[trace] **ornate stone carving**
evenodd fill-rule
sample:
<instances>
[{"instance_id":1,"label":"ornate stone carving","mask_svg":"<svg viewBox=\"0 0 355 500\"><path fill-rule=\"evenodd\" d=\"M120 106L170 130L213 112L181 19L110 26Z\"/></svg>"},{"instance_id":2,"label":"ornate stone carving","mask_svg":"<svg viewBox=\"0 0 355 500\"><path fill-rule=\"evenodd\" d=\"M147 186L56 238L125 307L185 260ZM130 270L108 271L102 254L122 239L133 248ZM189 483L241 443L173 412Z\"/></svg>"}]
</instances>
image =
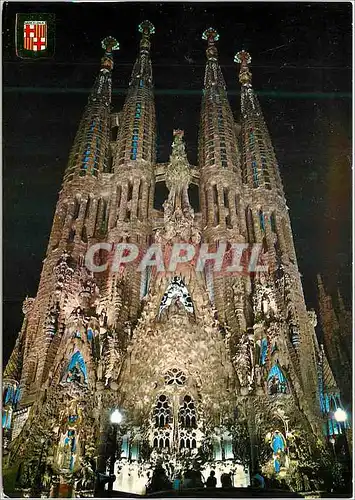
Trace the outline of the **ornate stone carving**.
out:
<instances>
[{"instance_id":1,"label":"ornate stone carving","mask_svg":"<svg viewBox=\"0 0 355 500\"><path fill-rule=\"evenodd\" d=\"M169 195L167 200L163 203L164 211L164 229L158 229L155 234L155 242L191 242L197 245L201 239L200 231L195 221L194 211L190 204L188 194L188 188L191 178L191 169L188 162L183 141L183 131L179 130L174 130L174 139L172 147L172 152L166 175L166 184L169 190Z\"/></svg>"},{"instance_id":2,"label":"ornate stone carving","mask_svg":"<svg viewBox=\"0 0 355 500\"><path fill-rule=\"evenodd\" d=\"M79 302L81 307L85 310L89 309L96 305L97 300L99 297L99 291L94 278L92 274L90 273L83 267L80 274L80 281Z\"/></svg>"},{"instance_id":3,"label":"ornate stone carving","mask_svg":"<svg viewBox=\"0 0 355 500\"><path fill-rule=\"evenodd\" d=\"M22 308L23 313L24 315L28 315L31 311L33 308L35 301L35 299L34 298L26 297L26 298L23 303Z\"/></svg>"},{"instance_id":4,"label":"ornate stone carving","mask_svg":"<svg viewBox=\"0 0 355 500\"><path fill-rule=\"evenodd\" d=\"M118 378L121 366L122 360L122 354L117 344L117 340L115 335L108 333L106 341L105 356L105 376L105 387L109 386L113 389L118 389L116 382Z\"/></svg>"},{"instance_id":5,"label":"ornate stone carving","mask_svg":"<svg viewBox=\"0 0 355 500\"><path fill-rule=\"evenodd\" d=\"M254 308L254 314L257 321L264 320L269 320L276 317L278 312L275 295L271 284L271 280L261 273L256 283L253 308Z\"/></svg>"},{"instance_id":6,"label":"ornate stone carving","mask_svg":"<svg viewBox=\"0 0 355 500\"><path fill-rule=\"evenodd\" d=\"M310 459L315 454L317 373L312 363L312 341L317 353L316 338L309 340L305 334L299 349L292 349L289 343L316 324L312 314L307 322L287 212L274 156L246 66L248 57L244 58L242 100L243 133L239 137L251 154L240 157L235 124L228 103L215 45L218 35L212 28L204 32L209 44L203 107L199 169L189 167L181 130L175 130L169 165L155 165L151 149L155 138L148 37L154 28L147 21L140 26L144 34L140 54L132 76L132 92L119 122L120 133L113 149L113 173L106 172L110 121L108 106L113 60L108 49L74 147L60 195L48 256L45 263L37 298L24 301L25 322L9 364L11 377L20 380L23 392L18 414L26 410L26 419L8 449L10 467L24 463L20 479L29 496L37 482L45 495L58 482L76 486L74 496L92 496L94 473L105 471L110 459L120 482L130 489L152 466L163 466L169 478L184 469L219 466L219 473L249 467L253 448L261 464L265 463L265 434L284 433L293 462L302 465L287 472L291 479L295 470L301 477L306 467L318 471ZM109 271L92 276L83 266L85 250L94 242L137 242L149 246L153 227L166 257L175 242L201 243L202 222L204 243L265 241L274 270L283 254L284 263L272 275L230 278L197 272L193 263L183 264L174 275L171 271L149 273L149 287L142 286L133 269L122 266L116 276ZM289 434L275 420L275 408L287 407L287 414L299 423L302 448L295 451ZM156 182L165 179L170 194L164 204L164 220L153 207L154 177ZM177 295L162 303L163 294L174 276L185 283L191 300ZM124 411L124 421L110 450L109 415L114 406ZM201 214L194 214L187 191L191 182L201 188ZM167 399L160 399L165 421L152 419L152 408L164 393L171 403L171 411L164 412ZM60 334L51 341L38 330L44 325L52 337L59 321ZM66 251L57 263L60 248L71 248L73 263ZM275 459L279 460L281 447L274 446ZM274 475L270 445L267 454ZM127 456L115 459L122 448ZM145 300L138 302L143 287ZM107 39L106 44L116 45L114 40ZM266 155L260 155L260 142Z\"/></svg>"},{"instance_id":7,"label":"ornate stone carving","mask_svg":"<svg viewBox=\"0 0 355 500\"><path fill-rule=\"evenodd\" d=\"M68 252L64 251L56 266L55 265L54 271L57 281L55 292L57 296L60 296L64 290L66 285L70 282L72 278L74 273L74 268L68 264L70 264L70 255Z\"/></svg>"},{"instance_id":8,"label":"ornate stone carving","mask_svg":"<svg viewBox=\"0 0 355 500\"><path fill-rule=\"evenodd\" d=\"M235 369L238 377L241 388L241 394L245 395L248 394L251 389L252 381L252 366L250 354L250 350L249 339L247 335L243 334L236 349L236 353L232 360Z\"/></svg>"},{"instance_id":9,"label":"ornate stone carving","mask_svg":"<svg viewBox=\"0 0 355 500\"><path fill-rule=\"evenodd\" d=\"M244 311L245 295L244 283L243 283L242 279L238 279L240 280L235 280L232 286L233 294L234 311L238 320L240 331L244 332L247 328L247 324Z\"/></svg>"},{"instance_id":10,"label":"ornate stone carving","mask_svg":"<svg viewBox=\"0 0 355 500\"><path fill-rule=\"evenodd\" d=\"M56 304L53 304L49 311L46 322L46 326L45 326L47 334L51 337L52 337L57 333L58 325L58 321L60 310L60 308L58 302L54 303Z\"/></svg>"},{"instance_id":11,"label":"ornate stone carving","mask_svg":"<svg viewBox=\"0 0 355 500\"><path fill-rule=\"evenodd\" d=\"M166 184L170 192L173 194L181 192L189 183L191 179L191 171L187 157L183 140L184 135L184 131L180 130L173 130L174 140L172 144L172 153L170 157L170 161L168 170L166 174Z\"/></svg>"},{"instance_id":12,"label":"ornate stone carving","mask_svg":"<svg viewBox=\"0 0 355 500\"><path fill-rule=\"evenodd\" d=\"M308 316L310 325L314 328L316 327L318 323L317 316L316 312L312 309L312 310L307 311Z\"/></svg>"}]
</instances>

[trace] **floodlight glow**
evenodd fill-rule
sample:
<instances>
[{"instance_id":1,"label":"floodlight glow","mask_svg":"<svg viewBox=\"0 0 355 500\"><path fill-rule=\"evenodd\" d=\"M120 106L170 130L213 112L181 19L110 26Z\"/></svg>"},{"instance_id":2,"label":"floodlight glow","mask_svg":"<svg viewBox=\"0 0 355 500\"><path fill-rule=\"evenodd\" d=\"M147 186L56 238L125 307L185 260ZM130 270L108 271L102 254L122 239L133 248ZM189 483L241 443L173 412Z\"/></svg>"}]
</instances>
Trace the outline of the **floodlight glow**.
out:
<instances>
[{"instance_id":1,"label":"floodlight glow","mask_svg":"<svg viewBox=\"0 0 355 500\"><path fill-rule=\"evenodd\" d=\"M115 409L112 413L110 417L110 420L112 424L119 424L122 422L123 418L122 414L121 413L118 409Z\"/></svg>"},{"instance_id":2,"label":"floodlight glow","mask_svg":"<svg viewBox=\"0 0 355 500\"><path fill-rule=\"evenodd\" d=\"M347 414L343 409L339 408L334 412L334 416L337 422L345 422L347 419Z\"/></svg>"}]
</instances>

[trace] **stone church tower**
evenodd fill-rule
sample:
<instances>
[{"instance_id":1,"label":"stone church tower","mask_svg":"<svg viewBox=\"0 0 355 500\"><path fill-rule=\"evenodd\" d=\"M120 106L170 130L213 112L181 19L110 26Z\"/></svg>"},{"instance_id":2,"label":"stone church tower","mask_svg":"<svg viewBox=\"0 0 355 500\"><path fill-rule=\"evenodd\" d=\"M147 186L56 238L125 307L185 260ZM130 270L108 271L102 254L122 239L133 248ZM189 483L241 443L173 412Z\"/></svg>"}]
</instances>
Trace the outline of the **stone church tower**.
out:
<instances>
[{"instance_id":1,"label":"stone church tower","mask_svg":"<svg viewBox=\"0 0 355 500\"><path fill-rule=\"evenodd\" d=\"M158 165L155 158L156 124L150 46L155 27L147 20L139 25L140 45L122 112L110 112L113 52L119 45L111 36L103 41L104 57L75 138L59 196L37 296L23 301L24 323L4 373L3 430L6 457L5 480L14 490L58 496L91 495L114 472L114 490L142 492L148 481L173 480L177 473L206 479L212 468L217 474L230 473L234 486L247 486L255 472L285 480L293 491L320 487L326 453L319 389L319 348L314 330L315 316L307 312L294 247L290 220L276 158L258 100L252 86L249 53L239 52L234 60L240 65L241 103L240 124L236 123L228 101L226 86L218 61L216 30L210 28L202 35L208 45L202 103L197 167L190 165L185 151L183 130L173 130L170 162ZM216 272L206 253L223 254L230 260L241 247L247 250L259 244L267 271ZM154 209L155 186L165 182L168 194L161 209ZM140 259L122 264L136 247ZM200 210L193 210L193 193L198 190ZM115 409L122 419L118 425L109 421ZM95 269L88 267L88 255L94 255ZM124 248L117 267L117 244ZM179 256L176 265L169 258Z\"/></svg>"},{"instance_id":2,"label":"stone church tower","mask_svg":"<svg viewBox=\"0 0 355 500\"><path fill-rule=\"evenodd\" d=\"M352 316L351 311L347 310L344 304L343 299L338 289L337 295L335 301L327 292L320 275L318 275L318 295L319 301L318 305L319 313L319 320L323 335L323 340L325 351L341 393L343 401L350 407L352 403L352 381L350 375L352 367Z\"/></svg>"}]
</instances>

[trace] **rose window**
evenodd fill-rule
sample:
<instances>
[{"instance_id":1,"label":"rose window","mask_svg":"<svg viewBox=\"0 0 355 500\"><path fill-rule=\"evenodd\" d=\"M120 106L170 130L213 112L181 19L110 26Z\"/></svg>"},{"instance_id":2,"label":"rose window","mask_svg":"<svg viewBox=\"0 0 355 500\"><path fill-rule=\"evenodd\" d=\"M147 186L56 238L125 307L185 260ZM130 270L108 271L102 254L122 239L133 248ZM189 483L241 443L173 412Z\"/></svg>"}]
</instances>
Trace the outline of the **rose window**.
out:
<instances>
[{"instance_id":1,"label":"rose window","mask_svg":"<svg viewBox=\"0 0 355 500\"><path fill-rule=\"evenodd\" d=\"M175 385L181 386L185 384L186 380L186 376L181 369L174 368L169 370L168 371L165 375L165 383L168 385L172 385L177 384Z\"/></svg>"}]
</instances>

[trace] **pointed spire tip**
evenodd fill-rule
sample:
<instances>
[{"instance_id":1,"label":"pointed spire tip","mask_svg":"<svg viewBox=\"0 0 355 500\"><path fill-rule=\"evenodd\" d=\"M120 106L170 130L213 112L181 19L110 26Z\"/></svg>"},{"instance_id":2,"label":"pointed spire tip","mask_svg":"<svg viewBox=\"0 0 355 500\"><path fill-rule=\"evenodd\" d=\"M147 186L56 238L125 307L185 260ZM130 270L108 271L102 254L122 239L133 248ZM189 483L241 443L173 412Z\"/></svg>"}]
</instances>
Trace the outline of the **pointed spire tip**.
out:
<instances>
[{"instance_id":1,"label":"pointed spire tip","mask_svg":"<svg viewBox=\"0 0 355 500\"><path fill-rule=\"evenodd\" d=\"M210 27L204 31L202 35L202 39L207 41L208 42L208 46L206 50L207 59L209 60L216 61L218 56L217 47L216 49L215 42L219 40L219 35L218 33L214 28Z\"/></svg>"},{"instance_id":2,"label":"pointed spire tip","mask_svg":"<svg viewBox=\"0 0 355 500\"><path fill-rule=\"evenodd\" d=\"M239 79L240 83L244 86L251 86L251 83L252 75L250 71L248 66L251 62L251 57L249 53L244 50L238 52L237 53L234 58L234 62L240 64L241 64L239 75Z\"/></svg>"},{"instance_id":3,"label":"pointed spire tip","mask_svg":"<svg viewBox=\"0 0 355 500\"><path fill-rule=\"evenodd\" d=\"M101 59L101 71L103 72L112 71L114 63L113 60L113 51L119 49L119 44L117 40L113 37L109 36L102 40L101 45L105 52L104 56Z\"/></svg>"}]
</instances>

